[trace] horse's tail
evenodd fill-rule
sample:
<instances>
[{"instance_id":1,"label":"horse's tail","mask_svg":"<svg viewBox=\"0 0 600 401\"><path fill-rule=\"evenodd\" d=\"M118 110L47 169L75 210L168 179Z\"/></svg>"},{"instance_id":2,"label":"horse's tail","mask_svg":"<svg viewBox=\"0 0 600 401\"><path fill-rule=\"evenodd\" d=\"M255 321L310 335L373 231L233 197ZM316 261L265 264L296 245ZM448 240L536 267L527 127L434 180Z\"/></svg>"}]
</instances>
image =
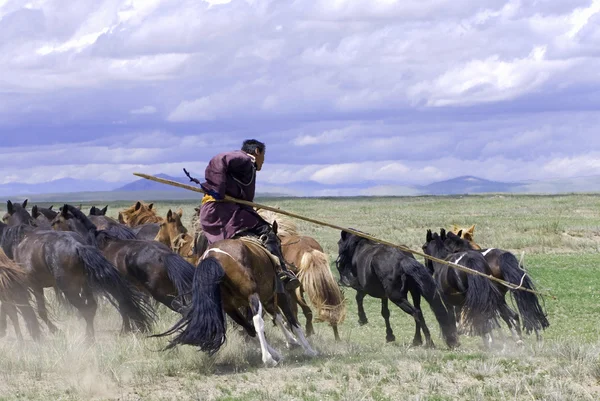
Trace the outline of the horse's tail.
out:
<instances>
[{"instance_id":1,"label":"horse's tail","mask_svg":"<svg viewBox=\"0 0 600 401\"><path fill-rule=\"evenodd\" d=\"M53 285L53 290L55 294L55 298L58 304L64 309L69 309L73 307L67 300L64 294L60 288L56 285Z\"/></svg>"},{"instance_id":2,"label":"horse's tail","mask_svg":"<svg viewBox=\"0 0 600 401\"><path fill-rule=\"evenodd\" d=\"M39 340L41 336L41 331L39 322L35 313L29 302L30 300L30 293L25 273L18 264L13 261L0 249L0 301L7 304L8 307L16 307L23 317L31 337L35 340Z\"/></svg>"},{"instance_id":3,"label":"horse's tail","mask_svg":"<svg viewBox=\"0 0 600 401\"><path fill-rule=\"evenodd\" d=\"M164 263L169 278L177 290L179 299L183 302L183 297L191 291L195 275L194 276L195 269L193 265L188 262L180 255L173 252L171 252L164 257Z\"/></svg>"},{"instance_id":4,"label":"horse's tail","mask_svg":"<svg viewBox=\"0 0 600 401\"><path fill-rule=\"evenodd\" d=\"M523 321L523 327L527 333L544 329L549 327L547 316L539 302L536 294L525 291L510 289L514 298ZM529 276L521 267L515 255L509 252L504 252L499 258L499 264L504 279L512 284L528 289L535 290L534 284Z\"/></svg>"},{"instance_id":5,"label":"horse's tail","mask_svg":"<svg viewBox=\"0 0 600 401\"><path fill-rule=\"evenodd\" d=\"M172 334L177 331L181 331L169 344L165 349L170 349L180 344L194 345L199 346L201 350L213 354L218 351L226 339L226 324L221 298L220 285L225 273L219 261L213 257L207 257L200 262L199 266L195 269L192 293L192 302L184 308L183 317L170 329L164 333L152 336L159 337Z\"/></svg>"},{"instance_id":6,"label":"horse's tail","mask_svg":"<svg viewBox=\"0 0 600 401\"><path fill-rule=\"evenodd\" d=\"M496 286L492 281L485 277L467 272L467 285L465 301L461 313L461 318L464 326L470 328L473 335L482 335L491 331L497 323L496 317L500 305L503 300L502 295ZM466 257L463 265L474 270L487 274L491 274L490 268L482 255L477 252L476 257Z\"/></svg>"},{"instance_id":7,"label":"horse's tail","mask_svg":"<svg viewBox=\"0 0 600 401\"><path fill-rule=\"evenodd\" d=\"M99 291L103 293L111 303L115 306L122 316L127 316L143 331L149 331L155 319L155 314L153 308L147 301L146 297L123 278L114 265L103 256L100 250L92 246L82 246L77 248L77 253L83 263L85 273L89 283L95 291Z\"/></svg>"},{"instance_id":8,"label":"horse's tail","mask_svg":"<svg viewBox=\"0 0 600 401\"><path fill-rule=\"evenodd\" d=\"M401 259L401 266L403 270L417 285L420 292L429 304L431 309L434 314L442 332L442 336L447 345L452 348L458 346L458 337L455 319L452 311L444 302L438 287L433 277L422 264L413 258L406 257Z\"/></svg>"},{"instance_id":9,"label":"horse's tail","mask_svg":"<svg viewBox=\"0 0 600 401\"><path fill-rule=\"evenodd\" d=\"M318 312L316 320L329 322L333 326L339 325L344 321L346 313L346 300L340 288L334 278L329 267L329 261L326 254L317 250L312 250L309 252L305 252L301 259L300 265L298 269L298 277L311 302Z\"/></svg>"}]
</instances>

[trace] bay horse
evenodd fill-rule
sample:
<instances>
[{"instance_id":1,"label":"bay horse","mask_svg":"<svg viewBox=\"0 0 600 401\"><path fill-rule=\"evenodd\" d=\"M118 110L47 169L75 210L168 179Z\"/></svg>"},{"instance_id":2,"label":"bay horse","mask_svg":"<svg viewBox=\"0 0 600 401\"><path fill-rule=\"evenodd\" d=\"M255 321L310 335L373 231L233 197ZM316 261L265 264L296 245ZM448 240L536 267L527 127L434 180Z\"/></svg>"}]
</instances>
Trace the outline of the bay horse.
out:
<instances>
[{"instance_id":1,"label":"bay horse","mask_svg":"<svg viewBox=\"0 0 600 401\"><path fill-rule=\"evenodd\" d=\"M481 336L486 350L491 347L493 339L491 333L493 328L497 327L497 315L500 311L503 300L502 296L497 287L488 279L482 276L465 272L441 263L426 259L426 265L436 281L447 303L460 308L460 324L474 335ZM426 241L422 247L424 254L455 263L488 275L492 274L491 268L481 253L476 251L466 251L458 253L454 253L445 245L442 236L427 229Z\"/></svg>"},{"instance_id":2,"label":"bay horse","mask_svg":"<svg viewBox=\"0 0 600 401\"><path fill-rule=\"evenodd\" d=\"M180 312L181 305L175 305L176 298L181 297L191 290L194 272L194 267L161 243L154 241L125 239L117 237L111 232L100 230L80 211L70 205L66 204L61 209L61 213L52 221L52 225L55 230L68 231L74 231L87 238L88 244L98 247L104 256L113 263L121 274L140 289L173 311Z\"/></svg>"},{"instance_id":3,"label":"bay horse","mask_svg":"<svg viewBox=\"0 0 600 401\"><path fill-rule=\"evenodd\" d=\"M166 332L154 336L159 337L177 333L165 349L185 344L197 346L203 351L212 355L219 350L226 340L226 323L225 314L244 328L249 336L258 337L262 354L262 361L267 366L275 366L283 357L267 343L264 331L263 309L272 316L275 322L284 334L288 345L300 343L307 355L314 356L318 354L307 341L303 331L290 309L288 294L275 294L276 278L275 265L279 262L256 240L245 237L241 239L227 239L218 241L210 245L203 255L195 271L191 303L186 307L182 319ZM252 321L242 313L242 309L251 311ZM294 333L289 332L285 326L284 317ZM277 222L272 227L277 231Z\"/></svg>"},{"instance_id":4,"label":"bay horse","mask_svg":"<svg viewBox=\"0 0 600 401\"><path fill-rule=\"evenodd\" d=\"M459 230L455 233L448 231L445 242L448 247L455 252L467 250L480 250L492 269L493 276L523 288L536 290L531 277L525 271L515 255L508 251L495 248L482 249L473 239L473 226L466 231L455 226L452 231ZM522 319L522 326L527 334L535 331L537 342L543 341L540 331L546 329L550 325L545 312L540 303L536 294L516 289L509 289L505 286L501 286L503 297L508 290L512 294ZM510 309L511 316L502 316L509 327L513 336L518 344L522 343L521 330L519 323L519 315Z\"/></svg>"},{"instance_id":5,"label":"bay horse","mask_svg":"<svg viewBox=\"0 0 600 401\"><path fill-rule=\"evenodd\" d=\"M313 313L303 297L306 292L311 303L317 310L316 322L328 322L333 330L335 340L340 341L338 326L344 321L346 313L346 300L331 271L328 256L320 245L314 238L298 234L296 223L263 209L259 209L258 214L271 225L277 218L278 226L277 236L281 239L281 246L284 259L290 265L290 269L297 275L302 285L296 290L296 296L292 303L292 308L297 316L297 304L299 304L306 318L306 333L308 337L315 332L312 323Z\"/></svg>"},{"instance_id":6,"label":"bay horse","mask_svg":"<svg viewBox=\"0 0 600 401\"><path fill-rule=\"evenodd\" d=\"M339 254L336 263L342 282L356 290L356 299L359 317L359 324L364 325L368 322L363 305L363 300L366 295L381 299L381 314L385 321L387 342L396 341L389 320L390 314L388 306L388 299L415 320L415 334L411 345L418 346L423 344L421 330L425 334L426 347L435 347L421 310L421 295L425 298L438 321L444 340L449 348L459 347L454 316L447 308L433 278L422 264L416 260L412 254L384 244L380 244L354 234L342 231L338 244ZM409 292L413 300L412 306L406 298Z\"/></svg>"},{"instance_id":7,"label":"bay horse","mask_svg":"<svg viewBox=\"0 0 600 401\"><path fill-rule=\"evenodd\" d=\"M41 331L38 319L30 304L30 292L27 280L27 275L23 268L21 267L8 257L4 251L0 248L0 299L2 310L12 321L17 339L22 341L23 337L20 328L17 311L23 316L28 330L32 338L36 341L41 338ZM6 316L0 320L0 337L5 337L7 326Z\"/></svg>"},{"instance_id":8,"label":"bay horse","mask_svg":"<svg viewBox=\"0 0 600 401\"><path fill-rule=\"evenodd\" d=\"M39 315L53 334L58 328L48 319L43 289L50 287L58 288L65 296L69 303L78 310L86 322L86 340L91 343L95 337L93 323L97 307L95 293L102 293L118 311L126 322L132 321L139 330L147 331L153 318L153 311L144 301L143 296L128 284L121 276L113 265L94 247L85 244L84 238L78 234L40 229L22 222L35 222L24 208L8 206L13 213L9 219L11 226L0 223L0 246L9 258L22 266L26 273L29 285L35 296ZM122 332L132 331L132 326L123 324Z\"/></svg>"}]
</instances>

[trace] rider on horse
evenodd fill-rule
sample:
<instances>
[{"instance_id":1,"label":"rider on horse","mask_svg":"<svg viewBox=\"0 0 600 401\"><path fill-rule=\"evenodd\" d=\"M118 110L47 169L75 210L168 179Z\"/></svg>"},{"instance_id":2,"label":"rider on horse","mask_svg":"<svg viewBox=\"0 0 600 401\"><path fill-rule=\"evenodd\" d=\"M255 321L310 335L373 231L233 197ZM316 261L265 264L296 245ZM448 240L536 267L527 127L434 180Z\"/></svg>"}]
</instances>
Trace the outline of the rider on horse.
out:
<instances>
[{"instance_id":1,"label":"rider on horse","mask_svg":"<svg viewBox=\"0 0 600 401\"><path fill-rule=\"evenodd\" d=\"M301 284L294 274L287 269L280 247L279 241L273 239L276 235L271 225L262 219L252 207L232 202L219 202L226 195L248 201L253 201L255 195L256 171L260 171L264 162L265 152L265 145L257 140L251 139L244 141L241 150L221 153L211 159L205 171L205 182L200 184L207 194L203 197L200 212L200 220L203 232L210 244L220 240L233 238L249 234L258 236L266 249L278 258L280 267L277 276L284 283L286 290L293 290Z\"/></svg>"}]
</instances>

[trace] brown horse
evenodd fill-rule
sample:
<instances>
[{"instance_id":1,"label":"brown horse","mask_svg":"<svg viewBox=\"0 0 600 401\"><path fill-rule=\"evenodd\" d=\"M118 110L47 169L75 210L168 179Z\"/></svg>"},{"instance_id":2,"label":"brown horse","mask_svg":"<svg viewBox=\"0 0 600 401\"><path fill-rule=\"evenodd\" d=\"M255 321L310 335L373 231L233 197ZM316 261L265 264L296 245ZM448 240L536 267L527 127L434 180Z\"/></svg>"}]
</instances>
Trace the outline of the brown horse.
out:
<instances>
[{"instance_id":1,"label":"brown horse","mask_svg":"<svg viewBox=\"0 0 600 401\"><path fill-rule=\"evenodd\" d=\"M448 233L445 243L450 249L456 252L467 250L480 250L492 269L493 276L515 285L534 290L535 286L529 275L525 271L515 255L508 251L495 248L484 249L473 241L474 225L465 232L455 225L452 229L458 231ZM528 333L535 332L537 341L542 342L541 331L549 327L546 313L540 304L536 294L520 290L510 290L520 314L524 330ZM522 344L521 329L519 322L519 315L509 309L508 316L502 316L511 331L513 337L518 344ZM499 289L504 297L509 288L499 285Z\"/></svg>"},{"instance_id":2,"label":"brown horse","mask_svg":"<svg viewBox=\"0 0 600 401\"><path fill-rule=\"evenodd\" d=\"M275 293L276 283L275 265L280 262L257 242L245 237L244 239L225 239L213 243L203 255L198 266L195 270L191 304L186 308L183 318L168 331L156 336L164 336L179 332L171 341L167 349L183 344L199 346L201 350L212 354L219 350L226 339L226 322L224 312L245 329L248 334L253 337L258 336L262 353L262 361L267 366L274 366L282 359L280 354L267 343L264 331L263 309L273 317L278 327L283 331L288 345L300 343L307 354L313 356L318 355L307 342L302 329L291 311L288 296ZM250 310L252 315L252 324L248 318L239 310ZM285 327L284 318L286 319L297 339ZM273 226L277 231L277 222Z\"/></svg>"},{"instance_id":3,"label":"brown horse","mask_svg":"<svg viewBox=\"0 0 600 401\"><path fill-rule=\"evenodd\" d=\"M17 312L17 309L25 320L29 333L34 340L40 339L41 333L39 322L29 302L30 301L28 285L26 272L18 265L6 255L4 251L0 247L0 300L2 303L2 311L10 318L13 323L15 334L19 340L23 339L20 329ZM5 337L7 325L5 317L0 320L0 337Z\"/></svg>"},{"instance_id":4,"label":"brown horse","mask_svg":"<svg viewBox=\"0 0 600 401\"><path fill-rule=\"evenodd\" d=\"M163 220L162 217L158 216L153 209L153 202L147 205L139 201L133 205L119 213L119 222L132 228L134 233L138 239L151 240L155 238L160 228L160 224Z\"/></svg>"},{"instance_id":5,"label":"brown horse","mask_svg":"<svg viewBox=\"0 0 600 401\"><path fill-rule=\"evenodd\" d=\"M94 247L85 245L85 239L77 233L58 232L50 230L42 230L22 222L36 222L26 210L19 205L14 205L9 201L7 205L10 215L9 222L11 226L0 223L0 246L8 256L23 267L27 275L29 285L33 291L36 298L39 316L46 324L52 333L58 330L48 319L43 288L54 287L60 289L67 299L81 314L86 322L86 340L94 341L94 328L93 323L97 307L95 293L102 293L118 310L124 321L123 331L130 331L132 326L124 324L131 320L140 330L147 331L153 318L153 311L144 301L142 294L134 290L120 275L114 266Z\"/></svg>"},{"instance_id":6,"label":"brown horse","mask_svg":"<svg viewBox=\"0 0 600 401\"><path fill-rule=\"evenodd\" d=\"M155 240L169 246L172 250L180 255L190 263L195 266L197 266L201 253L206 249L205 245L202 249L198 249L195 245L195 240L193 236L189 234L187 229L183 224L181 220L183 212L180 208L175 214L170 208L167 213L166 217L160 225L160 229L155 238Z\"/></svg>"},{"instance_id":7,"label":"brown horse","mask_svg":"<svg viewBox=\"0 0 600 401\"><path fill-rule=\"evenodd\" d=\"M193 279L194 267L161 243L154 241L125 239L117 237L111 232L99 230L83 213L70 205L64 205L61 209L61 213L51 222L54 230L73 231L87 238L89 244L97 246L105 257L113 263L122 275L137 286L141 290L151 295L154 299L175 311L180 311L181 305L175 305L176 298L181 297L190 291Z\"/></svg>"},{"instance_id":8,"label":"brown horse","mask_svg":"<svg viewBox=\"0 0 600 401\"><path fill-rule=\"evenodd\" d=\"M280 237L283 254L285 261L292 266L292 270L298 275L301 285L297 290L297 300L307 320L306 325L306 332L308 336L315 332L312 325L312 312L304 298L304 293L308 294L311 303L317 310L317 322L325 321L329 323L333 330L335 339L340 340L337 326L343 322L346 314L346 300L331 271L328 257L321 246L314 238L298 234L296 225L288 219L278 216L278 236ZM261 209L257 211L263 219L271 224L275 221L276 213ZM297 309L294 301L292 307Z\"/></svg>"}]
</instances>

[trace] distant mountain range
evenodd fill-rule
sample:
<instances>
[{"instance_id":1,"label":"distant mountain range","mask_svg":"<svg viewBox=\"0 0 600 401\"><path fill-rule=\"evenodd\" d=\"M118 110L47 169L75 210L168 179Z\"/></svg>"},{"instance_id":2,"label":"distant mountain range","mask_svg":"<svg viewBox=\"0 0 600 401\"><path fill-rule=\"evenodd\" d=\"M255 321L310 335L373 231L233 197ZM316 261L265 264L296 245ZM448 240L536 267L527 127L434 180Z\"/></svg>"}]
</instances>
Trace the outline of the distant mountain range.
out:
<instances>
[{"instance_id":1,"label":"distant mountain range","mask_svg":"<svg viewBox=\"0 0 600 401\"><path fill-rule=\"evenodd\" d=\"M579 177L567 179L521 182L501 182L488 180L472 176L462 176L421 186L386 184L367 182L352 186L330 186L312 182L301 182L281 186L257 185L257 197L318 196L324 197L347 196L405 196L428 195L448 195L498 193L553 194L575 192L600 192L600 176ZM37 201L51 201L126 200L149 199L159 200L178 199L198 199L201 194L145 179L139 179L130 183L117 185L98 180L92 181L66 178L39 184L27 184L13 183L0 185L0 196L7 198L11 197L16 200L34 195ZM191 184L188 178L157 174L158 177L182 183Z\"/></svg>"}]
</instances>

